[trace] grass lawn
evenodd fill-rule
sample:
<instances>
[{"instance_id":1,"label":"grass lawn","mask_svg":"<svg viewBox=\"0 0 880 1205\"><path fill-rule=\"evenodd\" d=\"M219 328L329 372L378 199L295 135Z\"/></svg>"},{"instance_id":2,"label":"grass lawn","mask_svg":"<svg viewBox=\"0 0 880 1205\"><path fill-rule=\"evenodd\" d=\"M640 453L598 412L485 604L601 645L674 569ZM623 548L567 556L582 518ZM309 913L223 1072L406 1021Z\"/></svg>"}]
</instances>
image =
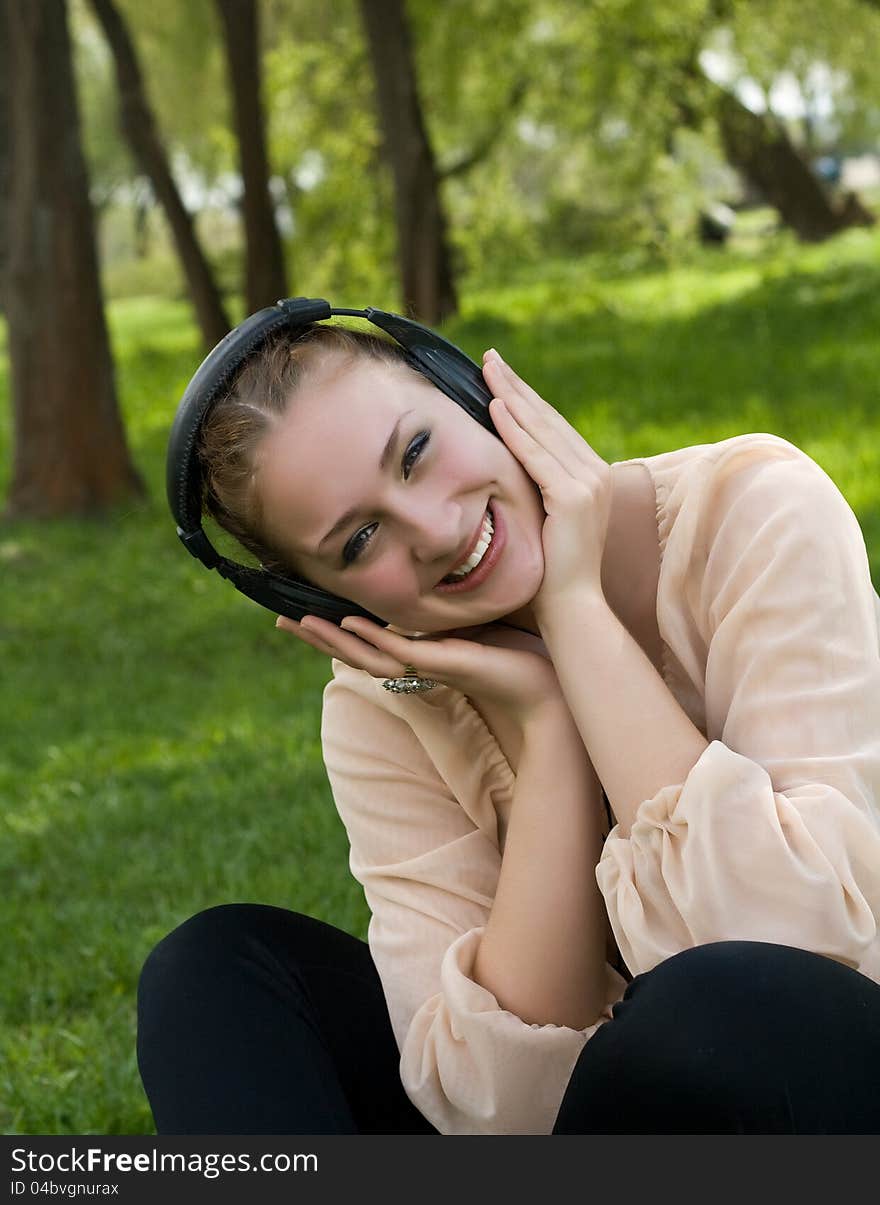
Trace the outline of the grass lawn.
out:
<instances>
[{"instance_id":1,"label":"grass lawn","mask_svg":"<svg viewBox=\"0 0 880 1205\"><path fill-rule=\"evenodd\" d=\"M273 618L189 558L177 541L164 498L164 446L176 403L200 356L187 304L140 297L112 303L110 317L121 401L135 458L150 484L151 500L96 521L0 524L0 707L3 719L0 771L3 946L0 952L0 1127L7 1133L153 1133L135 1062L135 989L140 966L156 940L194 912L225 901L256 901L301 910L365 937L368 915L359 886L348 875L346 836L335 811L319 753L320 701L330 662L273 627ZM775 432L803 448L833 477L859 517L869 549L874 583L880 582L880 234L854 231L820 247L799 248L783 236L758 247L698 253L685 266L654 270L604 258L548 264L540 275L512 273L499 288L465 290L461 315L446 331L476 359L491 344L574 423L608 461L754 432ZM8 405L0 408L0 488L9 477ZM341 303L394 303L382 298L339 298Z\"/></svg>"}]
</instances>

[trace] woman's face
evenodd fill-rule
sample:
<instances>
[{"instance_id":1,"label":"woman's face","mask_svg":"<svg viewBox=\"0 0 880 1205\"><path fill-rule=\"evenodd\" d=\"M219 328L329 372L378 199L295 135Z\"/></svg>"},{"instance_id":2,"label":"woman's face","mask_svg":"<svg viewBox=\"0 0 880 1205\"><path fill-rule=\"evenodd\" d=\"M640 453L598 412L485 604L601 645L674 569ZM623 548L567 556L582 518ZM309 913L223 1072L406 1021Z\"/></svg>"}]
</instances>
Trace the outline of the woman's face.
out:
<instances>
[{"instance_id":1,"label":"woman's face","mask_svg":"<svg viewBox=\"0 0 880 1205\"><path fill-rule=\"evenodd\" d=\"M286 556L294 569L317 586L351 600L403 630L430 633L495 621L527 605L538 592L544 569L541 533L545 516L539 489L507 446L428 381L405 367L361 357L322 365L307 376L283 418L258 448L256 480L267 536ZM436 587L464 559L476 540L489 504L494 514L498 557L488 574L470 590L446 592Z\"/></svg>"}]
</instances>

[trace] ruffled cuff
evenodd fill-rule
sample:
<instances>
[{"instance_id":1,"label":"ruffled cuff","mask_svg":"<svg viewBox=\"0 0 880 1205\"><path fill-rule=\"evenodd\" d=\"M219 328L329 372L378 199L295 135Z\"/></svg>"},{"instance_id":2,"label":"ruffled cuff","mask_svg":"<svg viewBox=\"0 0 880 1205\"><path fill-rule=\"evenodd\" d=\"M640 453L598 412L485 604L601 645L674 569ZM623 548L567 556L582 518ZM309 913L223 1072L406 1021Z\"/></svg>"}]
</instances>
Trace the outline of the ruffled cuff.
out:
<instances>
[{"instance_id":1,"label":"ruffled cuff","mask_svg":"<svg viewBox=\"0 0 880 1205\"><path fill-rule=\"evenodd\" d=\"M877 876L862 875L861 887L856 881L851 851L857 850L867 865L866 850L880 848L873 821L838 790L825 783L802 783L777 792L766 769L717 740L708 745L682 784L667 786L640 805L628 839L610 832L595 872L618 947L632 974L641 974L684 949L724 940L753 940L809 948L857 964L877 932L871 904Z\"/></svg>"},{"instance_id":2,"label":"ruffled cuff","mask_svg":"<svg viewBox=\"0 0 880 1205\"><path fill-rule=\"evenodd\" d=\"M692 823L706 825L708 810L717 808L721 796L727 809L744 790L754 792L756 771L767 781L767 773L716 739L707 746L682 783L666 786L639 806L628 838L618 835L619 825L609 831L596 871L597 882L606 902L609 919L620 953L633 975L645 973L673 954L701 943L690 925L689 898L693 909L709 906L705 882L713 873L712 858L702 867L695 866L687 846ZM673 884L682 884L681 892L674 889Z\"/></svg>"},{"instance_id":3,"label":"ruffled cuff","mask_svg":"<svg viewBox=\"0 0 880 1205\"><path fill-rule=\"evenodd\" d=\"M441 967L441 992L426 1001L413 1018L402 1049L401 1078L408 1097L442 1134L550 1134L572 1071L585 1043L610 1016L612 1005L622 998L627 985L622 976L606 963L606 1003L596 1023L579 1030L553 1024L526 1023L514 1014L500 1007L494 995L472 978L474 960L485 929L484 925L460 935L446 950Z\"/></svg>"}]
</instances>

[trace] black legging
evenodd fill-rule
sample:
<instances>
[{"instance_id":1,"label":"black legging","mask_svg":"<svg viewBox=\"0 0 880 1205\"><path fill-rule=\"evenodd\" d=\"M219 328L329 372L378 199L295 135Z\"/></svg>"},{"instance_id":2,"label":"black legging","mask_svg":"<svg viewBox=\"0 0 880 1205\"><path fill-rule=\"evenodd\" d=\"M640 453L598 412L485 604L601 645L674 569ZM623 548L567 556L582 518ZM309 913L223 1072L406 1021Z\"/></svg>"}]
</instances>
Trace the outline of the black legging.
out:
<instances>
[{"instance_id":1,"label":"black legging","mask_svg":"<svg viewBox=\"0 0 880 1205\"><path fill-rule=\"evenodd\" d=\"M185 921L154 948L141 971L138 999L138 1063L159 1134L431 1134L436 1132L406 1097L399 1079L399 1057L380 982L366 943L319 920L269 905L231 904L210 908ZM632 980L609 1021L587 1042L570 1077L553 1133L880 1133L880 985L834 960L785 946L731 940L684 951Z\"/></svg>"}]
</instances>

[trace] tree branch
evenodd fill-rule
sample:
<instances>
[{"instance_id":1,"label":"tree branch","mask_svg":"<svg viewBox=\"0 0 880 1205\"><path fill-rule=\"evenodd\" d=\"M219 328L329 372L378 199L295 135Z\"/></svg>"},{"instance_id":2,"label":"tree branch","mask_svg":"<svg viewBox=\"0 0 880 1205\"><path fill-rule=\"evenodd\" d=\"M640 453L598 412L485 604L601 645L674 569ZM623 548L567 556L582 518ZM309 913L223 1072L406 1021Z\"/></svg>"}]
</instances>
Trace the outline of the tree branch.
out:
<instances>
[{"instance_id":1,"label":"tree branch","mask_svg":"<svg viewBox=\"0 0 880 1205\"><path fill-rule=\"evenodd\" d=\"M495 119L479 140L467 151L445 166L438 166L437 172L439 180L444 181L452 177L464 174L488 156L503 130L511 112L520 105L527 90L527 82L524 76L513 82L505 103L501 105Z\"/></svg>"}]
</instances>

